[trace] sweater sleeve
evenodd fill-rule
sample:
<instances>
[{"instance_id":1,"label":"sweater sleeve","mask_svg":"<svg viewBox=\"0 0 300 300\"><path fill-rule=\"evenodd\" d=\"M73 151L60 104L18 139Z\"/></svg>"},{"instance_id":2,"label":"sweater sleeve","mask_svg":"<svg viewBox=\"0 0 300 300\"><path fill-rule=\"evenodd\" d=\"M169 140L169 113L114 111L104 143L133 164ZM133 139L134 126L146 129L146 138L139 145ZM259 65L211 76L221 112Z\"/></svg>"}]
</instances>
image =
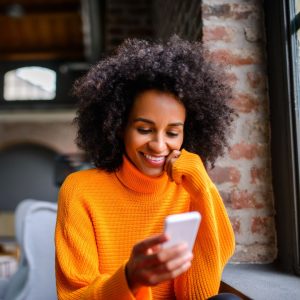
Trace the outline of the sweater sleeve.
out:
<instances>
[{"instance_id":1,"label":"sweater sleeve","mask_svg":"<svg viewBox=\"0 0 300 300\"><path fill-rule=\"evenodd\" d=\"M132 294L128 286L125 273L125 268L126 262L122 265L112 274L104 274L99 271L99 261L101 258L98 253L97 248L92 221L90 217L91 213L80 194L80 189L76 188L78 182L74 181L71 174L66 180L60 190L59 197L59 202L55 236L56 252L56 280L58 299L62 300L83 299L89 300L110 299L131 300L135 299L152 300L151 289L146 287L139 290L136 296Z\"/></svg>"},{"instance_id":2,"label":"sweater sleeve","mask_svg":"<svg viewBox=\"0 0 300 300\"><path fill-rule=\"evenodd\" d=\"M198 233L193 251L194 257L191 268L185 273L175 279L175 291L177 299L206 299L218 293L222 274L224 266L232 255L235 247L234 234L223 202L215 186L209 177L199 156L195 154L183 150L181 155L175 163L173 167L173 179L178 184L182 184L190 196L190 211L200 211L202 218L200 228Z\"/></svg>"}]
</instances>

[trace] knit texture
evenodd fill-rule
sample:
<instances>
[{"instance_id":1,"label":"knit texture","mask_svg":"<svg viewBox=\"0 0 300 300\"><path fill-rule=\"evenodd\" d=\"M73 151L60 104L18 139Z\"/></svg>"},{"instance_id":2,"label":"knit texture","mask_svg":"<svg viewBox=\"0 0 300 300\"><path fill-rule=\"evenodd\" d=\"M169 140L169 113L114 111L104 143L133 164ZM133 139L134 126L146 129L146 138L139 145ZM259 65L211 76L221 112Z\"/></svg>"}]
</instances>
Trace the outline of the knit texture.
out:
<instances>
[{"instance_id":1,"label":"knit texture","mask_svg":"<svg viewBox=\"0 0 300 300\"><path fill-rule=\"evenodd\" d=\"M221 198L216 188L208 176L199 156L183 150L181 155L172 168L174 181L170 181L166 174L154 178L144 175L131 164L125 157L121 169L115 173L109 173L96 169L80 171L69 175L60 189L55 241L56 245L56 270L58 299L84 299L88 300L99 299L112 300L145 299L205 299L218 293L222 273L224 266L234 251L234 238L233 231ZM125 266L134 244L148 237L163 232L164 219L167 215L189 211L196 210L201 213L202 219L193 252L194 256L191 268L186 272L175 279L165 282L154 287L142 287L134 297L128 287L125 274Z\"/></svg>"}]
</instances>

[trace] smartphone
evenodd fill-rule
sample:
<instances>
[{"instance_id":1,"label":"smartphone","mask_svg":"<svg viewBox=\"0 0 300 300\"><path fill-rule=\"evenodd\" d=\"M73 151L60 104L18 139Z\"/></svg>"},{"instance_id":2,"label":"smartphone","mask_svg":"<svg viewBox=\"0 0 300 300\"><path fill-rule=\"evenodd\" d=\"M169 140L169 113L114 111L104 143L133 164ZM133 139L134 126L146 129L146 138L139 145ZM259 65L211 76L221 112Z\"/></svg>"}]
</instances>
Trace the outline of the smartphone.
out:
<instances>
[{"instance_id":1,"label":"smartphone","mask_svg":"<svg viewBox=\"0 0 300 300\"><path fill-rule=\"evenodd\" d=\"M170 240L163 244L163 248L167 248L177 244L183 242L187 243L190 251L192 252L194 244L198 231L201 220L201 216L199 212L195 211L191 211L193 212L189 212L171 215L166 217L164 227L164 232L170 236Z\"/></svg>"}]
</instances>

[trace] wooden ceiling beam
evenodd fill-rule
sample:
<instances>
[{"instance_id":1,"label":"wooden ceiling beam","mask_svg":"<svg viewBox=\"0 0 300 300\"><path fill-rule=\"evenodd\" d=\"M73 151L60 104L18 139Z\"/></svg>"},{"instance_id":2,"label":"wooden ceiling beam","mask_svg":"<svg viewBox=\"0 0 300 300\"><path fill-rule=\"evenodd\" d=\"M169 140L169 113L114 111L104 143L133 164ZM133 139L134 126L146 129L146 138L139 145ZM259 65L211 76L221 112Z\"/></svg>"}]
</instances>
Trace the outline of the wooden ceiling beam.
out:
<instances>
[{"instance_id":1,"label":"wooden ceiling beam","mask_svg":"<svg viewBox=\"0 0 300 300\"><path fill-rule=\"evenodd\" d=\"M84 50L81 11L81 0L18 0L14 1L8 0L0 0L0 61L60 60L65 60L67 61L84 59Z\"/></svg>"},{"instance_id":2,"label":"wooden ceiling beam","mask_svg":"<svg viewBox=\"0 0 300 300\"><path fill-rule=\"evenodd\" d=\"M83 60L84 58L83 51L78 50L76 51L73 50L72 52L68 51L64 51L42 52L20 53L1 53L0 56L0 62L3 61L28 61L47 60L62 60L66 61L77 60Z\"/></svg>"},{"instance_id":3,"label":"wooden ceiling beam","mask_svg":"<svg viewBox=\"0 0 300 300\"><path fill-rule=\"evenodd\" d=\"M27 3L20 5L21 10L23 11L23 15L41 15L48 14L65 13L80 12L80 2L75 3L56 3L46 2L36 3L30 4L32 3ZM5 16L9 16L13 13L14 6L9 4L3 5L4 4L0 5L0 15Z\"/></svg>"},{"instance_id":4,"label":"wooden ceiling beam","mask_svg":"<svg viewBox=\"0 0 300 300\"><path fill-rule=\"evenodd\" d=\"M10 22L20 22L25 21L31 19L37 20L42 19L40 20L55 19L65 19L74 18L78 19L79 22L81 22L80 14L77 12L67 12L69 11L63 12L54 12L50 13L45 11L43 14L29 14L29 13L21 17L15 18L5 15L1 15L0 13L0 19L1 21Z\"/></svg>"}]
</instances>

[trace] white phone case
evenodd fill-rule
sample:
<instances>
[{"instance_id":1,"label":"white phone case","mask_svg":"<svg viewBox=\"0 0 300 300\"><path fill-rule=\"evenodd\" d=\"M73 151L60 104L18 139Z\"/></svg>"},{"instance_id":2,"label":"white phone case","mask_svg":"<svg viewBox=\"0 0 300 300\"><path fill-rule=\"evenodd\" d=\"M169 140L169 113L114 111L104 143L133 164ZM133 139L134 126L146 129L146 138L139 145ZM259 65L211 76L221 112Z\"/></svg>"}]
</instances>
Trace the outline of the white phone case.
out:
<instances>
[{"instance_id":1,"label":"white phone case","mask_svg":"<svg viewBox=\"0 0 300 300\"><path fill-rule=\"evenodd\" d=\"M164 232L170 236L170 240L164 243L163 246L165 248L170 247L179 243L184 242L188 244L188 248L192 253L192 251L197 234L201 220L201 216L199 212L195 211L191 212L184 213L171 215L165 219L165 227Z\"/></svg>"}]
</instances>

